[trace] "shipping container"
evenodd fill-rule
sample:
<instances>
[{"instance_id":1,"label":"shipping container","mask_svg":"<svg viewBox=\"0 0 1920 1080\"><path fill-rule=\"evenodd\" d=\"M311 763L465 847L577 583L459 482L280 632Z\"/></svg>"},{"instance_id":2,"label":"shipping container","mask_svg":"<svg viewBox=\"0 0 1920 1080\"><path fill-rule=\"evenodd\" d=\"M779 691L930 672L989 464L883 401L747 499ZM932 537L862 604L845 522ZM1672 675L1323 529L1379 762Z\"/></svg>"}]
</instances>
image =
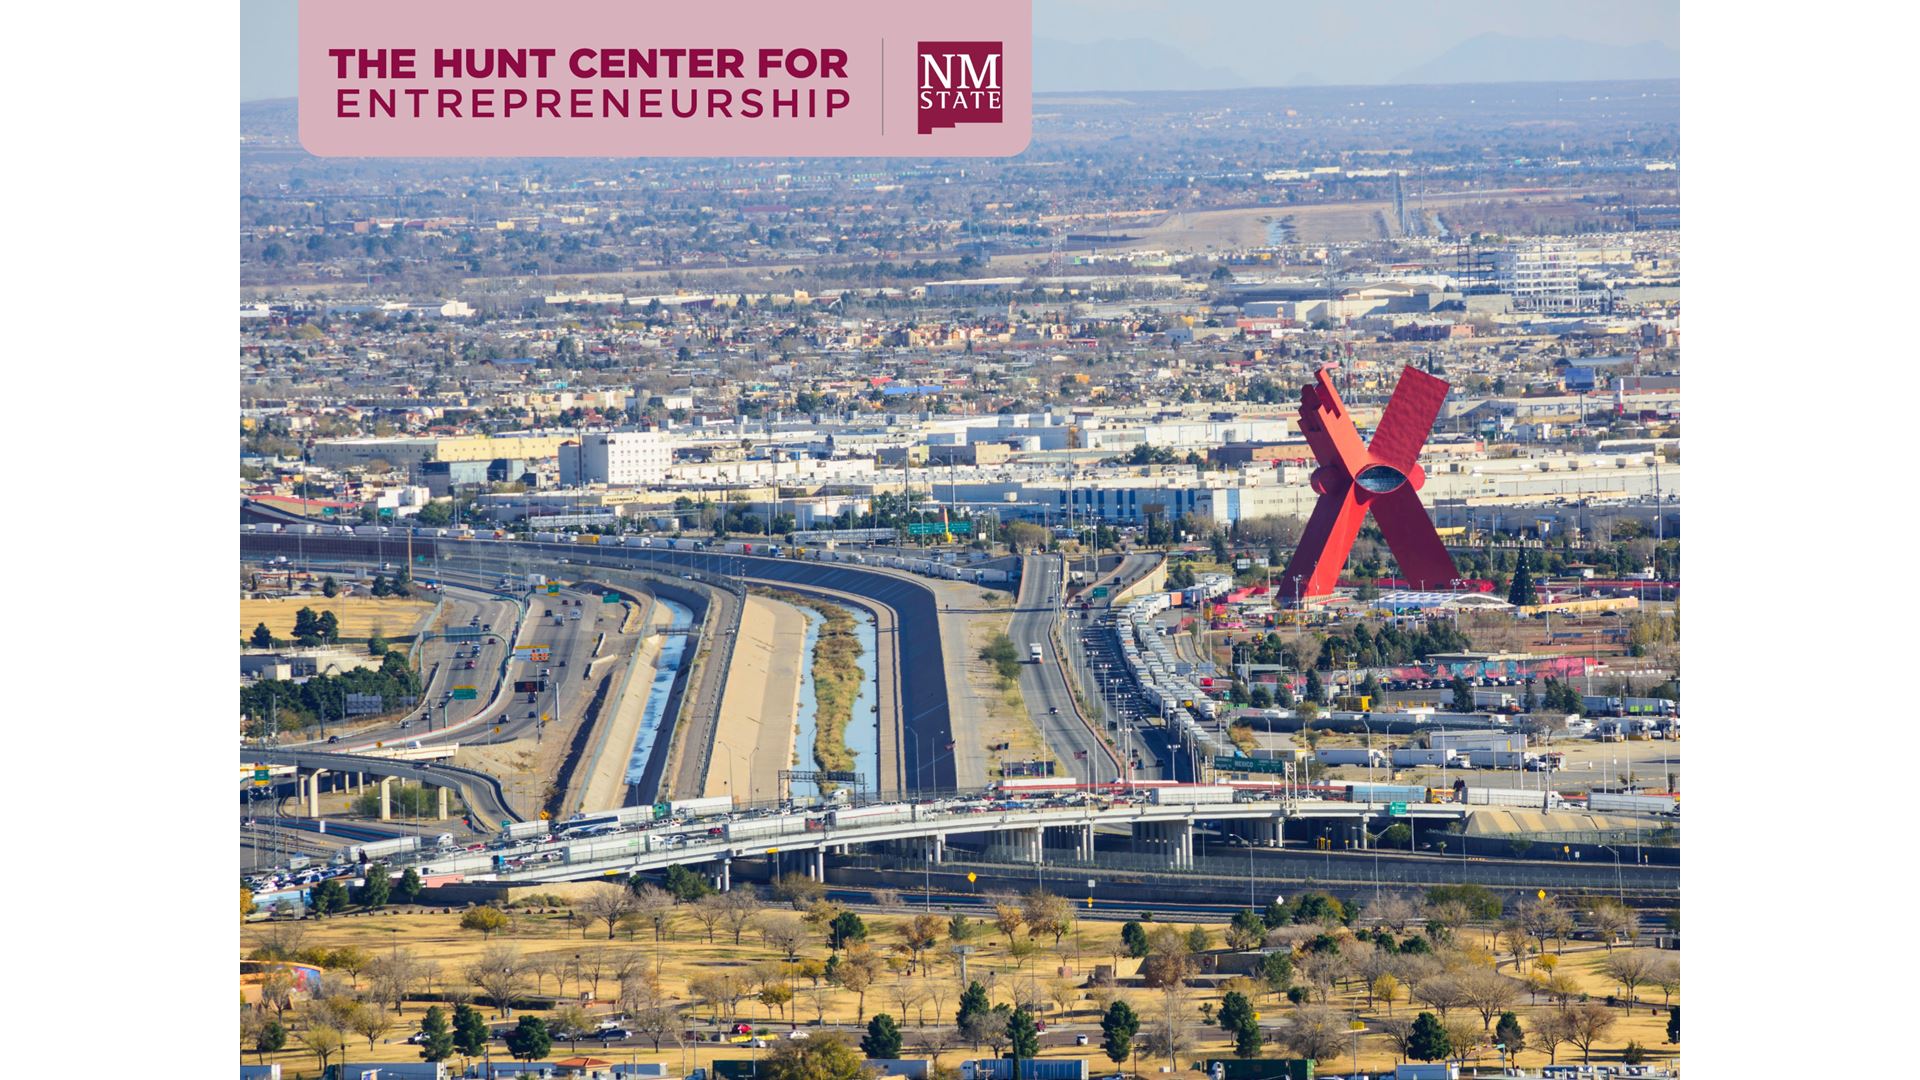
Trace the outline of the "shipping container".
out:
<instances>
[{"instance_id":1,"label":"shipping container","mask_svg":"<svg viewBox=\"0 0 1920 1080\"><path fill-rule=\"evenodd\" d=\"M1083 1059L1020 1059L1019 1064L1020 1080L1088 1080L1087 1062ZM962 1080L1013 1080L1015 1061L1010 1058L970 1059L962 1062Z\"/></svg>"},{"instance_id":2,"label":"shipping container","mask_svg":"<svg viewBox=\"0 0 1920 1080\"><path fill-rule=\"evenodd\" d=\"M802 814L788 814L727 822L723 829L724 839L734 841L800 834L819 827L819 823Z\"/></svg>"},{"instance_id":3,"label":"shipping container","mask_svg":"<svg viewBox=\"0 0 1920 1080\"><path fill-rule=\"evenodd\" d=\"M1452 764L1456 755L1455 751L1448 749L1426 749L1414 747L1403 747L1392 750L1391 763L1395 768L1424 767L1440 767Z\"/></svg>"},{"instance_id":4,"label":"shipping container","mask_svg":"<svg viewBox=\"0 0 1920 1080\"><path fill-rule=\"evenodd\" d=\"M529 821L509 823L504 829L502 835L511 840L520 840L546 836L550 830L548 822L540 820Z\"/></svg>"},{"instance_id":5,"label":"shipping container","mask_svg":"<svg viewBox=\"0 0 1920 1080\"><path fill-rule=\"evenodd\" d=\"M1314 751L1314 761L1325 766L1355 765L1360 766L1380 766L1385 764L1385 754L1379 749L1352 748L1346 749L1330 748Z\"/></svg>"}]
</instances>

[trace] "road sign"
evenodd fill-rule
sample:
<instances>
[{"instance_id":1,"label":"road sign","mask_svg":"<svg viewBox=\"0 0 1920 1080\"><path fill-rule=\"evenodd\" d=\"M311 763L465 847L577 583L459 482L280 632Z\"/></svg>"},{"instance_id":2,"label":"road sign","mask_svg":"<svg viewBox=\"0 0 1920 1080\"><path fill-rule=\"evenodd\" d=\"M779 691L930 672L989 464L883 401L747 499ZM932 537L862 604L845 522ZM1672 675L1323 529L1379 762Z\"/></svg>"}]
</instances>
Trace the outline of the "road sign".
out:
<instances>
[{"instance_id":1,"label":"road sign","mask_svg":"<svg viewBox=\"0 0 1920 1080\"><path fill-rule=\"evenodd\" d=\"M602 600L603 604L618 604L622 602L622 598L617 594L611 593L603 594Z\"/></svg>"},{"instance_id":2,"label":"road sign","mask_svg":"<svg viewBox=\"0 0 1920 1080\"><path fill-rule=\"evenodd\" d=\"M550 816L549 812L545 810L541 810L538 815L541 820L549 820Z\"/></svg>"},{"instance_id":3,"label":"road sign","mask_svg":"<svg viewBox=\"0 0 1920 1080\"><path fill-rule=\"evenodd\" d=\"M253 772L253 779L258 782L265 782L269 777L269 771L267 767L257 765Z\"/></svg>"},{"instance_id":4,"label":"road sign","mask_svg":"<svg viewBox=\"0 0 1920 1080\"><path fill-rule=\"evenodd\" d=\"M500 827L504 829L510 827L512 823L510 819L503 819L500 823Z\"/></svg>"},{"instance_id":5,"label":"road sign","mask_svg":"<svg viewBox=\"0 0 1920 1080\"><path fill-rule=\"evenodd\" d=\"M976 882L978 876L973 872L969 872L966 876L967 880L970 884Z\"/></svg>"},{"instance_id":6,"label":"road sign","mask_svg":"<svg viewBox=\"0 0 1920 1080\"><path fill-rule=\"evenodd\" d=\"M549 595L557 595L560 591L560 585L556 582L551 582L546 585L546 593Z\"/></svg>"},{"instance_id":7,"label":"road sign","mask_svg":"<svg viewBox=\"0 0 1920 1080\"><path fill-rule=\"evenodd\" d=\"M1537 899L1544 901L1546 899L1547 895L1543 889L1537 891Z\"/></svg>"},{"instance_id":8,"label":"road sign","mask_svg":"<svg viewBox=\"0 0 1920 1080\"><path fill-rule=\"evenodd\" d=\"M1390 816L1407 816L1408 812L1408 805L1404 802L1391 802L1388 807Z\"/></svg>"},{"instance_id":9,"label":"road sign","mask_svg":"<svg viewBox=\"0 0 1920 1080\"><path fill-rule=\"evenodd\" d=\"M1099 585L1092 588L1092 596L1095 598L1103 598L1109 596L1110 591L1108 586L1104 585Z\"/></svg>"},{"instance_id":10,"label":"road sign","mask_svg":"<svg viewBox=\"0 0 1920 1080\"><path fill-rule=\"evenodd\" d=\"M473 686L453 686L451 692L452 700L477 700L477 688Z\"/></svg>"}]
</instances>

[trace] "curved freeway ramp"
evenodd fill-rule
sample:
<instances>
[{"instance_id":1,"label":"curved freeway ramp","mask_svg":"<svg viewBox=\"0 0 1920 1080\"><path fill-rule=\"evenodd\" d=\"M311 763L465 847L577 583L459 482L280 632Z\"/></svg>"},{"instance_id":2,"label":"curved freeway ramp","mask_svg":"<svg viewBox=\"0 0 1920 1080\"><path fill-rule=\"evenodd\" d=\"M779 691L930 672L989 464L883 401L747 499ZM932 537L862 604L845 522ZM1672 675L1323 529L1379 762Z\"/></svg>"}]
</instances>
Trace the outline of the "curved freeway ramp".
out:
<instances>
[{"instance_id":1,"label":"curved freeway ramp","mask_svg":"<svg viewBox=\"0 0 1920 1080\"><path fill-rule=\"evenodd\" d=\"M501 783L489 774L476 770L436 763L400 760L391 758L304 750L241 747L240 754L241 763L260 762L340 773L360 773L409 779L457 790L470 811L476 828L483 832L501 828L501 823L520 820L508 805Z\"/></svg>"}]
</instances>

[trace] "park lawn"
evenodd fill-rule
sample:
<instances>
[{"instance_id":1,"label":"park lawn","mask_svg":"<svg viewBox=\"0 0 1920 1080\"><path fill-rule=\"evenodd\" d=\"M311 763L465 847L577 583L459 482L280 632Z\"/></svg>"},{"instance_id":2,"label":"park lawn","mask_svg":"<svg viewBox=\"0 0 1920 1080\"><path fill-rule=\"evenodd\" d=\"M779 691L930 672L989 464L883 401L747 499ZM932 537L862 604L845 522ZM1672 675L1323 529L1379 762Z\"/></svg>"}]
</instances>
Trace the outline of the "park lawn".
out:
<instances>
[{"instance_id":1,"label":"park lawn","mask_svg":"<svg viewBox=\"0 0 1920 1080\"><path fill-rule=\"evenodd\" d=\"M329 948L352 944L370 952L405 947L455 978L490 945L511 945L527 955L638 954L657 963L668 995L687 1001L689 979L718 970L744 971L778 957L750 927L736 946L727 930L716 927L713 942L689 915L679 915L664 942L654 943L649 930L608 940L604 923L583 932L567 925L564 910L515 912L515 925L489 939L458 927L458 912L400 908L309 921L305 945ZM1025 958L1012 957L1005 937L974 909L969 977L988 985L994 1001L1004 1001L1013 982L1034 977L1044 989L1064 968L1075 982L1084 981L1096 964L1114 964L1122 982L1137 974L1139 962L1123 955L1119 921L1092 920L1079 924L1077 957L1072 933L1055 950L1048 936ZM891 951L908 916L876 914L861 908L869 946L889 964L866 994L865 1017L887 1011L901 1023L904 1057L926 1056L915 1047L923 1010L929 1028L951 1029L959 995L957 971L944 939L930 952L931 974L904 974L905 957ZM856 994L834 987L815 1000L808 979L797 978L791 1011L775 1014L751 996L741 1001L737 1018L777 1032L811 1024L822 1011L826 1024L855 1024ZM1671 1062L1679 1048L1665 1044L1666 1013L1642 1006L1629 1015L1617 1010L1614 1030L1595 1047L1595 1061L1616 1061L1629 1039L1647 1048L1652 1063ZM582 1042L579 1052L618 1061L659 1061L689 1068L754 1055L746 1045L699 1043L682 1050L667 1042L657 1054L645 1043L606 1048ZM1043 1058L1088 1058L1090 1075L1110 1075L1112 1067L1099 1050L1098 1007L1083 994L1063 1013L1050 1002L1039 1015L1052 1026L1090 1035L1088 1047L1044 1045ZM349 1052L356 1061L412 1061L418 1052L403 1041L419 1024L427 1005L409 1001L384 1041L369 1050L363 1037ZM1226 1033L1201 1021L1197 1009L1222 997L1218 988L1188 989L1193 1046L1180 1056L1181 1067L1204 1057L1232 1056ZM1597 1002L1614 990L1599 970L1606 953L1566 952L1560 963ZM1383 1035L1363 1035L1358 1043L1361 1068L1389 1071L1397 1058ZM1364 992L1332 992L1328 1003L1371 1021L1390 1014L1384 1003L1367 1009ZM1253 1003L1270 1038L1292 1009L1283 998L1263 994ZM281 1061L289 1076L317 1073L315 1059L295 1043L267 1060ZM1162 992L1133 986L1118 992L1145 1020L1160 1002ZM1521 995L1513 1008L1529 1033L1551 1006ZM603 974L591 1012L611 1013L618 995L618 981ZM684 1028L705 1032L717 1029L712 1009L688 1005ZM893 991L944 987L942 996L902 1008ZM822 936L811 932L800 958L822 960L829 954ZM944 1064L990 1053L962 1044L943 1052ZM768 899L762 919L798 919L786 904ZM1546 1053L1528 1049L1518 1061L1529 1068L1548 1063ZM1403 993L1390 1015L1411 1017L1423 1007L1408 1003ZM1137 1062L1142 1074L1155 1074L1167 1063L1141 1055ZM1563 1044L1557 1058L1563 1064L1581 1060L1577 1049ZM1263 1056L1289 1057L1283 1045L1269 1042ZM1641 1001L1660 1002L1658 987L1641 989ZM1350 1051L1324 1068L1349 1068ZM571 1048L561 1042L548 1057L567 1057ZM535 992L553 993L556 984L549 976ZM1223 927L1204 924L1218 946ZM489 1021L497 1026L504 1020L482 1004ZM1485 945L1485 931L1463 930ZM1498 1064L1490 1052L1478 1064ZM943 920L953 912L936 907Z\"/></svg>"},{"instance_id":2,"label":"park lawn","mask_svg":"<svg viewBox=\"0 0 1920 1080\"><path fill-rule=\"evenodd\" d=\"M315 595L307 597L266 599L241 599L240 604L240 638L248 639L257 625L264 622L277 639L291 639L297 612L303 607L309 607L316 613L331 610L339 623L339 636L344 639L366 639L376 629L390 639L412 637L424 628L435 607L434 601L412 598L378 598L337 596L330 599Z\"/></svg>"}]
</instances>

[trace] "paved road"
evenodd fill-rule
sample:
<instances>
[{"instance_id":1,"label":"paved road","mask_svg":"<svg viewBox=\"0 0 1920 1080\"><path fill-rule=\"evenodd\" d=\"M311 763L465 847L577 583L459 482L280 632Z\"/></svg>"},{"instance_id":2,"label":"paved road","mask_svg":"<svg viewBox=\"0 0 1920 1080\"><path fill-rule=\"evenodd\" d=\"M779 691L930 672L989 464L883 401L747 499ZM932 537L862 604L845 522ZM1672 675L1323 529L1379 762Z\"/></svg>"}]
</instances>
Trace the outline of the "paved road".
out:
<instances>
[{"instance_id":1,"label":"paved road","mask_svg":"<svg viewBox=\"0 0 1920 1080\"><path fill-rule=\"evenodd\" d=\"M499 779L483 772L439 763L397 761L316 750L243 748L239 752L239 761L325 769L329 772L400 776L412 780L430 780L459 789L463 799L478 821L490 826L500 821L519 819L508 807Z\"/></svg>"},{"instance_id":2,"label":"paved road","mask_svg":"<svg viewBox=\"0 0 1920 1080\"><path fill-rule=\"evenodd\" d=\"M741 573L769 583L830 589L869 598L898 613L899 667L898 710L910 741L943 748L953 742L936 601L928 587L910 579L850 565L802 560L632 547L468 541L423 538L414 540L414 555L432 557L496 552L505 557L557 562L564 558L579 564L722 576ZM394 551L395 541L341 535L325 536L254 532L242 534L242 557L270 557L283 554L307 563L363 561L380 551ZM945 790L956 786L952 756L947 753L914 773L927 777L926 788Z\"/></svg>"},{"instance_id":3,"label":"paved road","mask_svg":"<svg viewBox=\"0 0 1920 1080\"><path fill-rule=\"evenodd\" d=\"M1023 699L1038 729L1068 775L1090 782L1107 782L1119 778L1120 772L1101 741L1081 719L1059 663L1053 629L1062 612L1063 563L1058 555L1029 555L1023 560L1022 581L1008 635L1024 656L1033 642L1042 645L1042 663L1023 662L1019 678Z\"/></svg>"}]
</instances>

